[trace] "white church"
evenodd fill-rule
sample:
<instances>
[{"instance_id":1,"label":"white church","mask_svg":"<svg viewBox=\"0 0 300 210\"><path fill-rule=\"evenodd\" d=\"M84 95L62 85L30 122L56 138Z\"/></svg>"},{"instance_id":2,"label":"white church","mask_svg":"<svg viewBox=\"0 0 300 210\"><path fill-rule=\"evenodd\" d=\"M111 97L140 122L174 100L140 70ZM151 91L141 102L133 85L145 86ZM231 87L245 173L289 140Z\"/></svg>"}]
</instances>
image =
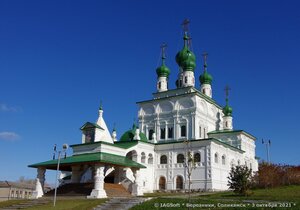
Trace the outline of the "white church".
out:
<instances>
[{"instance_id":1,"label":"white church","mask_svg":"<svg viewBox=\"0 0 300 210\"><path fill-rule=\"evenodd\" d=\"M212 76L208 73L206 60L207 54L203 53L204 61L203 69L199 79L201 84L200 88L195 87L195 76L196 59L190 48L190 37L188 30L184 30L183 49L176 54L176 61L179 67L178 77L175 89L168 89L168 79L170 71L165 62L165 55L163 46L161 66L156 69L157 77L157 92L153 94L153 99L137 102L139 107L137 124L133 124L132 128L118 138L115 128L110 132L104 120L104 111L100 105L98 120L94 122L87 122L81 127L82 135L81 143L69 146L74 150L72 156L60 158L60 170L67 176L62 179L58 190L72 186L83 187L88 198L101 198L110 197L110 188L121 189L134 196L138 196L156 191L179 191L188 189L190 185L191 190L200 191L227 190L229 171L233 165L246 165L254 171L258 171L258 163L255 157L255 137L244 130L235 130L233 126L232 108L229 106L227 89L225 106L221 106L213 99L212 84ZM45 170L56 170L58 159L51 160L30 165L28 167L37 168L37 179L34 197L38 198L44 196ZM90 190L86 190L83 186L90 186Z\"/></svg>"}]
</instances>

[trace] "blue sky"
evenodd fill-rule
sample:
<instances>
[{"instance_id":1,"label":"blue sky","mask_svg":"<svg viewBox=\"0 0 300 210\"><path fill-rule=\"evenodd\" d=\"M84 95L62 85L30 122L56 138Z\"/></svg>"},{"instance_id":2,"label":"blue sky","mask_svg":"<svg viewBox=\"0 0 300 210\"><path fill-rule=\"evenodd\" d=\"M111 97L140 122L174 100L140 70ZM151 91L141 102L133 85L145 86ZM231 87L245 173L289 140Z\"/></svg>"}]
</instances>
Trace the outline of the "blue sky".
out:
<instances>
[{"instance_id":1,"label":"blue sky","mask_svg":"<svg viewBox=\"0 0 300 210\"><path fill-rule=\"evenodd\" d=\"M257 156L266 159L265 147L261 143L261 138L271 139L271 160L276 163L299 164L300 160L299 149L300 85L299 78L300 62L300 23L299 2L295 1L134 1L0 1L0 168L1 166L0 180L15 180L22 176L33 179L36 175L36 170L27 168L28 164L51 159L53 144L61 145L66 142L73 145L81 142L80 126L87 121L96 121L100 100L103 100L104 116L110 130L115 122L119 137L130 127L137 114L136 101L150 99L156 90L156 75L155 70L159 63L160 47L162 42L168 43L166 64L171 68L170 87L174 89L178 68L174 56L183 47L181 22L187 17L191 20L190 28L193 50L197 57L196 80L196 87L200 87L198 78L202 70L201 52L208 51L208 70L214 78L213 85L213 98L220 104L224 104L224 87L228 83L232 90L230 94L230 103L233 107L234 125L235 129L244 129L257 137ZM54 173L48 173L47 179L50 183L54 180Z\"/></svg>"}]
</instances>

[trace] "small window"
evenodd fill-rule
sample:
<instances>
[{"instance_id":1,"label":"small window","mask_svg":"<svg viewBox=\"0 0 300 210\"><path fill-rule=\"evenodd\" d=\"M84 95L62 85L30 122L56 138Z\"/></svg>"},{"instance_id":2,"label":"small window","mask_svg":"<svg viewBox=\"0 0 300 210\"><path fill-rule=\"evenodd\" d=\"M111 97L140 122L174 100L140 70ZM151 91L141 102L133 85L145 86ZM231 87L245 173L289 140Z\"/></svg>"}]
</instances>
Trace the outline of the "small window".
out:
<instances>
[{"instance_id":1,"label":"small window","mask_svg":"<svg viewBox=\"0 0 300 210\"><path fill-rule=\"evenodd\" d=\"M168 130L168 136L169 140L171 138L173 138L173 127L169 127Z\"/></svg>"},{"instance_id":2,"label":"small window","mask_svg":"<svg viewBox=\"0 0 300 210\"><path fill-rule=\"evenodd\" d=\"M204 95L205 93L205 89L204 88L202 92L203 92Z\"/></svg>"},{"instance_id":3,"label":"small window","mask_svg":"<svg viewBox=\"0 0 300 210\"><path fill-rule=\"evenodd\" d=\"M141 163L145 163L146 161L146 156L144 152L142 152L141 155Z\"/></svg>"},{"instance_id":4,"label":"small window","mask_svg":"<svg viewBox=\"0 0 300 210\"><path fill-rule=\"evenodd\" d=\"M150 153L148 156L148 164L153 164L153 155Z\"/></svg>"},{"instance_id":5,"label":"small window","mask_svg":"<svg viewBox=\"0 0 300 210\"><path fill-rule=\"evenodd\" d=\"M162 155L160 158L160 164L167 164L167 156L166 155Z\"/></svg>"},{"instance_id":6,"label":"small window","mask_svg":"<svg viewBox=\"0 0 300 210\"><path fill-rule=\"evenodd\" d=\"M196 153L195 155L194 153L194 162L198 162L196 163L201 162L201 157L200 153Z\"/></svg>"},{"instance_id":7,"label":"small window","mask_svg":"<svg viewBox=\"0 0 300 210\"><path fill-rule=\"evenodd\" d=\"M186 137L186 127L187 126L183 125L181 127L181 137Z\"/></svg>"},{"instance_id":8,"label":"small window","mask_svg":"<svg viewBox=\"0 0 300 210\"><path fill-rule=\"evenodd\" d=\"M240 165L240 160L239 161L238 159L237 164Z\"/></svg>"},{"instance_id":9,"label":"small window","mask_svg":"<svg viewBox=\"0 0 300 210\"><path fill-rule=\"evenodd\" d=\"M158 83L159 89L161 89L161 82Z\"/></svg>"},{"instance_id":10,"label":"small window","mask_svg":"<svg viewBox=\"0 0 300 210\"><path fill-rule=\"evenodd\" d=\"M219 154L215 153L215 163L218 163L218 155Z\"/></svg>"},{"instance_id":11,"label":"small window","mask_svg":"<svg viewBox=\"0 0 300 210\"><path fill-rule=\"evenodd\" d=\"M186 76L185 77L185 82L186 84L188 80Z\"/></svg>"},{"instance_id":12,"label":"small window","mask_svg":"<svg viewBox=\"0 0 300 210\"><path fill-rule=\"evenodd\" d=\"M166 132L165 128L161 128L160 139L165 139L165 130Z\"/></svg>"},{"instance_id":13,"label":"small window","mask_svg":"<svg viewBox=\"0 0 300 210\"><path fill-rule=\"evenodd\" d=\"M224 154L222 157L222 164L225 165L226 163L226 159Z\"/></svg>"},{"instance_id":14,"label":"small window","mask_svg":"<svg viewBox=\"0 0 300 210\"><path fill-rule=\"evenodd\" d=\"M84 131L85 135L85 143L87 143L94 142L95 134L95 130L93 129L89 129Z\"/></svg>"},{"instance_id":15,"label":"small window","mask_svg":"<svg viewBox=\"0 0 300 210\"><path fill-rule=\"evenodd\" d=\"M184 163L184 155L182 154L178 154L177 157L177 163Z\"/></svg>"},{"instance_id":16,"label":"small window","mask_svg":"<svg viewBox=\"0 0 300 210\"><path fill-rule=\"evenodd\" d=\"M153 134L154 132L151 128L148 133L148 139L151 140L153 139Z\"/></svg>"},{"instance_id":17,"label":"small window","mask_svg":"<svg viewBox=\"0 0 300 210\"><path fill-rule=\"evenodd\" d=\"M228 126L228 121L225 122L226 126L227 128Z\"/></svg>"}]
</instances>

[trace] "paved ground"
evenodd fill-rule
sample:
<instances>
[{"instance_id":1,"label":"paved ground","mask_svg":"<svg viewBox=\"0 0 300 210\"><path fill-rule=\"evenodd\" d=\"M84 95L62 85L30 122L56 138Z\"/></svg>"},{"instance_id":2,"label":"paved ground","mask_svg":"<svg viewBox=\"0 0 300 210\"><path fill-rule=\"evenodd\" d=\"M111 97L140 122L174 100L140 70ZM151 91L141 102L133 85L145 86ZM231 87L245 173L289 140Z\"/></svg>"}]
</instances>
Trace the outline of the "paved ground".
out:
<instances>
[{"instance_id":1,"label":"paved ground","mask_svg":"<svg viewBox=\"0 0 300 210\"><path fill-rule=\"evenodd\" d=\"M121 198L112 198L107 201L103 204L100 205L93 209L96 210L107 210L118 209L127 210L134 206L143 202L147 200L149 200L149 198L137 197L133 197L127 198L129 197L124 198L120 197Z\"/></svg>"}]
</instances>

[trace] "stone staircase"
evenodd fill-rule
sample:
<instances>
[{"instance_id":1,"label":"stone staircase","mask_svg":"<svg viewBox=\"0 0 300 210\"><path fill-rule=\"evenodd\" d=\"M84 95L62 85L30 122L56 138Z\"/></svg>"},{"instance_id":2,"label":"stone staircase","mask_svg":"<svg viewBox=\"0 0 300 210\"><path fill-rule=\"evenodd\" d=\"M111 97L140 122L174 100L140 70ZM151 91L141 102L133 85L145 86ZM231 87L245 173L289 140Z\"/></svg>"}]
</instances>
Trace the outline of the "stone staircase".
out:
<instances>
[{"instance_id":1,"label":"stone staircase","mask_svg":"<svg viewBox=\"0 0 300 210\"><path fill-rule=\"evenodd\" d=\"M90 195L91 192L94 186L94 184L92 183L70 183L59 187L58 189L57 187L57 195L66 197L70 196L74 197L75 196L84 196ZM56 190L52 189L43 196L48 197L50 197L54 195L55 191Z\"/></svg>"},{"instance_id":2,"label":"stone staircase","mask_svg":"<svg viewBox=\"0 0 300 210\"><path fill-rule=\"evenodd\" d=\"M106 191L107 197L111 198L112 196L112 198L119 197L131 197L131 195L121 184L105 183L104 186L104 190Z\"/></svg>"},{"instance_id":3,"label":"stone staircase","mask_svg":"<svg viewBox=\"0 0 300 210\"><path fill-rule=\"evenodd\" d=\"M122 198L113 198L100 205L93 209L94 210L127 210L134 206L139 204L147 200L147 198L137 197L130 197L124 198L124 197Z\"/></svg>"},{"instance_id":4,"label":"stone staircase","mask_svg":"<svg viewBox=\"0 0 300 210\"><path fill-rule=\"evenodd\" d=\"M84 197L89 196L95 184L91 183L69 183L71 184L66 184L58 188L57 189L57 196L66 198L67 197ZM131 197L131 195L121 184L105 183L104 184L104 190L105 190L108 197ZM53 189L45 194L44 197L50 197L54 196L54 194L55 190Z\"/></svg>"}]
</instances>

